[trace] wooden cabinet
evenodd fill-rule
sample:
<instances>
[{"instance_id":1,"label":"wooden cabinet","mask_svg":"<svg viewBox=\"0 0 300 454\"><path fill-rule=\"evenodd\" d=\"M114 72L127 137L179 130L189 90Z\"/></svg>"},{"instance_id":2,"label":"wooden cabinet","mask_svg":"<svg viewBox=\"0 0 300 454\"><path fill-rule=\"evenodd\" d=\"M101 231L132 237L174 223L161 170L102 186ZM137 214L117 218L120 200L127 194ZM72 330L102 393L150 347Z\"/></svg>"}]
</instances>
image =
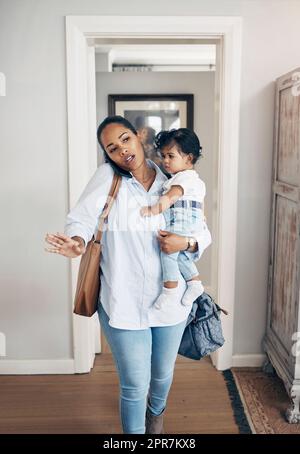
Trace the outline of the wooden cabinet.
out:
<instances>
[{"instance_id":1,"label":"wooden cabinet","mask_svg":"<svg viewBox=\"0 0 300 454\"><path fill-rule=\"evenodd\" d=\"M300 422L299 402L300 398L300 313L299 309L300 273L300 151L300 67L276 80L274 143L272 185L272 207L270 229L270 244L268 290L268 303L267 326L263 344L269 361L283 381L287 391L291 398L292 404L286 413L287 419L290 423ZM269 368L266 362L265 369Z\"/></svg>"}]
</instances>

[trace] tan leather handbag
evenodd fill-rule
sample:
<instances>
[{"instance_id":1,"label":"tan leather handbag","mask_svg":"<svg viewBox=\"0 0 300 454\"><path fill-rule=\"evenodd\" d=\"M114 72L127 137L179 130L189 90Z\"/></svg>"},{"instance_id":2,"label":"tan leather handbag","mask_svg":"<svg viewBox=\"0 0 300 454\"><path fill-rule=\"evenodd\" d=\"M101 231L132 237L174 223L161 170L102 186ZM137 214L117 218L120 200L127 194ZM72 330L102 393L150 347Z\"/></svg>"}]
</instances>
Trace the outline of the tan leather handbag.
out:
<instances>
[{"instance_id":1,"label":"tan leather handbag","mask_svg":"<svg viewBox=\"0 0 300 454\"><path fill-rule=\"evenodd\" d=\"M98 230L95 239L94 237L89 241L85 252L81 258L77 280L77 285L74 303L74 313L82 316L91 317L97 310L100 287L100 268L101 246L101 239L104 225L107 220L108 216L119 189L121 181L121 176L114 174L112 183L108 197L101 214L99 220Z\"/></svg>"}]
</instances>

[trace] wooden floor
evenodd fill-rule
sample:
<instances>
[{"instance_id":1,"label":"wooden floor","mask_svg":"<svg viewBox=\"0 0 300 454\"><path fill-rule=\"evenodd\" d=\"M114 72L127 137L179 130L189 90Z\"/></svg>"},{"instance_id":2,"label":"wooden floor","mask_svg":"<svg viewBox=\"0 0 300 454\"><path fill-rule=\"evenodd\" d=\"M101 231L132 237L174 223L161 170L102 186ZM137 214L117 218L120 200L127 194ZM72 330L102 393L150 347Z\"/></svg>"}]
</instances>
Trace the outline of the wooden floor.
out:
<instances>
[{"instance_id":1,"label":"wooden floor","mask_svg":"<svg viewBox=\"0 0 300 454\"><path fill-rule=\"evenodd\" d=\"M78 433L111 434L122 433L119 417L119 389L118 380L111 354L103 353L96 357L95 365L90 374L70 375L10 375L0 376L0 433L13 434L17 433L36 434L53 434ZM209 358L199 361L193 361L178 355L172 387L169 396L165 419L165 430L167 434L182 434L221 433L234 434L238 433L238 428L235 423L231 406L223 376L212 365Z\"/></svg>"}]
</instances>

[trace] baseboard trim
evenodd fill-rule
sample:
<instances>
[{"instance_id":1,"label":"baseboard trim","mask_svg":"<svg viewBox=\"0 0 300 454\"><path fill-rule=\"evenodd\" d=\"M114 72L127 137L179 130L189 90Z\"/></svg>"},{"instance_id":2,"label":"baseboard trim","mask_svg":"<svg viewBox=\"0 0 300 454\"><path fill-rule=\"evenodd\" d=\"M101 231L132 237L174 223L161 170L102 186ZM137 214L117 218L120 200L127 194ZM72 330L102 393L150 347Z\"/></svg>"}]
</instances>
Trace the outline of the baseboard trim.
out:
<instances>
[{"instance_id":1,"label":"baseboard trim","mask_svg":"<svg viewBox=\"0 0 300 454\"><path fill-rule=\"evenodd\" d=\"M264 354L243 354L241 355L233 355L232 359L232 363L233 367L262 367L266 359L266 355Z\"/></svg>"},{"instance_id":2,"label":"baseboard trim","mask_svg":"<svg viewBox=\"0 0 300 454\"><path fill-rule=\"evenodd\" d=\"M0 359L0 375L28 375L55 374L75 374L75 368L74 359L50 360L12 360Z\"/></svg>"}]
</instances>

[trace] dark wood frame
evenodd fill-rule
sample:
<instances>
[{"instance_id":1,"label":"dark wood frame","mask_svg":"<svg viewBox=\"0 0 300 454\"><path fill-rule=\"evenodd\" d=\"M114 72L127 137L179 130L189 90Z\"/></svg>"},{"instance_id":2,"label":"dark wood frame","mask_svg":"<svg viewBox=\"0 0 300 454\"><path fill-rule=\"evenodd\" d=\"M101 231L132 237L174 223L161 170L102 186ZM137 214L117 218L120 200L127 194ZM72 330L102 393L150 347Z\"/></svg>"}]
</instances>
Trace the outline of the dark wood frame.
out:
<instances>
[{"instance_id":1,"label":"dark wood frame","mask_svg":"<svg viewBox=\"0 0 300 454\"><path fill-rule=\"evenodd\" d=\"M193 130L194 124L194 94L112 94L108 96L108 115L115 115L115 103L118 101L145 101L149 100L174 101L185 101L187 104L187 118L186 120L187 128Z\"/></svg>"}]
</instances>

